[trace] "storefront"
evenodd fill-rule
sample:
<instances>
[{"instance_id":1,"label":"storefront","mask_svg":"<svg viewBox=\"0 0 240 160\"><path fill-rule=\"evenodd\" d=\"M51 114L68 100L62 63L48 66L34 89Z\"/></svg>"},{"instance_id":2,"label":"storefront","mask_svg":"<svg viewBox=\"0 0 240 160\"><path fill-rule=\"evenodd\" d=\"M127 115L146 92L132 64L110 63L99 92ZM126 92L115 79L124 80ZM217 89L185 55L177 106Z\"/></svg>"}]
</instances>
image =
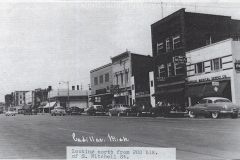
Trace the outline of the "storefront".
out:
<instances>
[{"instance_id":1,"label":"storefront","mask_svg":"<svg viewBox=\"0 0 240 160\"><path fill-rule=\"evenodd\" d=\"M148 91L144 91L146 92L139 92L135 94L136 104L138 106L143 106L150 107L151 106L150 97L150 92Z\"/></svg>"},{"instance_id":2,"label":"storefront","mask_svg":"<svg viewBox=\"0 0 240 160\"><path fill-rule=\"evenodd\" d=\"M96 105L102 105L106 106L107 105L112 104L113 98L113 94L109 93L103 93L105 94L91 95L89 96L90 100L90 102L94 103Z\"/></svg>"}]
</instances>

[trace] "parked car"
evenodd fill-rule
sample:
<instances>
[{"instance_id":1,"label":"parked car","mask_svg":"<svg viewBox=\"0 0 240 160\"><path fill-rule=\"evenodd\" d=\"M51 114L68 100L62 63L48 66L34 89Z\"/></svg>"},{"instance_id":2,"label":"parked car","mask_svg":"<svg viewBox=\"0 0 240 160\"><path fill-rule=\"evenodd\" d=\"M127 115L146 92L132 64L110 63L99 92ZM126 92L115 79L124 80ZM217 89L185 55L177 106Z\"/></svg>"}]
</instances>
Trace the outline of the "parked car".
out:
<instances>
[{"instance_id":1,"label":"parked car","mask_svg":"<svg viewBox=\"0 0 240 160\"><path fill-rule=\"evenodd\" d=\"M189 115L191 118L195 118L198 115L202 115L206 118L211 118L209 117L216 118L217 118L221 116L222 115L230 115L230 117L234 119L238 117L238 113L240 109L240 106L233 103L228 99L227 98L215 97L208 97L202 99L201 102L193 106L187 107L185 108L189 111Z\"/></svg>"},{"instance_id":2,"label":"parked car","mask_svg":"<svg viewBox=\"0 0 240 160\"><path fill-rule=\"evenodd\" d=\"M67 112L68 115L80 115L84 112L84 108L80 108L75 106L68 108L66 112Z\"/></svg>"},{"instance_id":3,"label":"parked car","mask_svg":"<svg viewBox=\"0 0 240 160\"><path fill-rule=\"evenodd\" d=\"M28 108L29 109L24 109L24 115L37 115L37 110L36 109Z\"/></svg>"},{"instance_id":4,"label":"parked car","mask_svg":"<svg viewBox=\"0 0 240 160\"><path fill-rule=\"evenodd\" d=\"M132 107L128 109L126 109L126 116L131 116L131 115L140 117L141 116L147 116L149 115L150 117L151 113L151 108L149 107L139 106L136 106Z\"/></svg>"},{"instance_id":5,"label":"parked car","mask_svg":"<svg viewBox=\"0 0 240 160\"><path fill-rule=\"evenodd\" d=\"M62 116L66 115L66 112L64 108L60 106L59 106L55 107L55 108L51 110L51 116L52 116L55 115L53 116L59 115L61 116L62 114Z\"/></svg>"},{"instance_id":6,"label":"parked car","mask_svg":"<svg viewBox=\"0 0 240 160\"><path fill-rule=\"evenodd\" d=\"M154 107L150 110L151 116L154 116L152 117L156 116L171 117L185 117L183 116L187 113L185 109L184 108L184 107L177 105L161 105L163 106L158 106Z\"/></svg>"},{"instance_id":7,"label":"parked car","mask_svg":"<svg viewBox=\"0 0 240 160\"><path fill-rule=\"evenodd\" d=\"M130 106L126 104L116 104L112 107L114 108L109 109L109 116L118 115L116 116L126 115L126 110L131 108L130 107Z\"/></svg>"},{"instance_id":8,"label":"parked car","mask_svg":"<svg viewBox=\"0 0 240 160\"><path fill-rule=\"evenodd\" d=\"M106 113L106 112L103 106L101 105L94 105L90 106L91 107L87 110L87 114L90 115L105 115Z\"/></svg>"},{"instance_id":9,"label":"parked car","mask_svg":"<svg viewBox=\"0 0 240 160\"><path fill-rule=\"evenodd\" d=\"M13 111L9 110L5 112L5 115L8 116L14 116L18 113L15 111Z\"/></svg>"}]
</instances>

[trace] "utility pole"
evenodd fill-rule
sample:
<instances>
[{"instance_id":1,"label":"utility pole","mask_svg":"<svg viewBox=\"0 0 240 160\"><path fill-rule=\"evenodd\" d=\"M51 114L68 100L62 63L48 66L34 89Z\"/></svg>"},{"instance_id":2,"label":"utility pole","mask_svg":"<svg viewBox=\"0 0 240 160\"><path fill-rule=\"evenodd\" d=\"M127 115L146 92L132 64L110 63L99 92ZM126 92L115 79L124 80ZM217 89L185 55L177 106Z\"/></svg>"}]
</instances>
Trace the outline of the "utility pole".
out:
<instances>
[{"instance_id":1,"label":"utility pole","mask_svg":"<svg viewBox=\"0 0 240 160\"><path fill-rule=\"evenodd\" d=\"M126 72L125 67L126 61L122 62L121 60L120 63L121 67L123 65L124 70L124 74L125 82L124 80L125 90L125 94L124 92L125 98L125 104L127 104L127 95L126 82Z\"/></svg>"},{"instance_id":2,"label":"utility pole","mask_svg":"<svg viewBox=\"0 0 240 160\"><path fill-rule=\"evenodd\" d=\"M161 5L162 17L163 19L163 3L161 1Z\"/></svg>"}]
</instances>

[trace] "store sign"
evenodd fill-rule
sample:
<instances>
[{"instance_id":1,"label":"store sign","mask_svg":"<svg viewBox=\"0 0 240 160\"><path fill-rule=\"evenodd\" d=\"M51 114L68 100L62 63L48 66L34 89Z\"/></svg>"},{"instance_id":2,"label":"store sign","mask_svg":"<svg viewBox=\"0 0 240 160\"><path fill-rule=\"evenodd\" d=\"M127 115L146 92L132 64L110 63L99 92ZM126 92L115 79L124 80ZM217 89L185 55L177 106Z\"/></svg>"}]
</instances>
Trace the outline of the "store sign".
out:
<instances>
[{"instance_id":1,"label":"store sign","mask_svg":"<svg viewBox=\"0 0 240 160\"><path fill-rule=\"evenodd\" d=\"M146 92L140 92L136 93L136 96L144 95L149 94L151 93L148 91L144 91Z\"/></svg>"},{"instance_id":2,"label":"store sign","mask_svg":"<svg viewBox=\"0 0 240 160\"><path fill-rule=\"evenodd\" d=\"M110 91L112 94L120 92L119 91L119 85L111 85L110 87Z\"/></svg>"},{"instance_id":3,"label":"store sign","mask_svg":"<svg viewBox=\"0 0 240 160\"><path fill-rule=\"evenodd\" d=\"M188 83L192 83L203 82L216 80L228 78L227 77L226 75L221 75L223 76L218 76L203 78L195 80L188 81Z\"/></svg>"},{"instance_id":4,"label":"store sign","mask_svg":"<svg viewBox=\"0 0 240 160\"><path fill-rule=\"evenodd\" d=\"M115 92L114 97L124 96L128 95L128 92L122 92L120 93L116 93Z\"/></svg>"},{"instance_id":5,"label":"store sign","mask_svg":"<svg viewBox=\"0 0 240 160\"><path fill-rule=\"evenodd\" d=\"M186 64L187 62L187 58L184 56L176 56L173 58L173 62L176 64Z\"/></svg>"},{"instance_id":6,"label":"store sign","mask_svg":"<svg viewBox=\"0 0 240 160\"><path fill-rule=\"evenodd\" d=\"M212 86L219 86L219 82L212 82Z\"/></svg>"},{"instance_id":7,"label":"store sign","mask_svg":"<svg viewBox=\"0 0 240 160\"><path fill-rule=\"evenodd\" d=\"M235 62L235 68L236 72L240 72L240 62Z\"/></svg>"}]
</instances>

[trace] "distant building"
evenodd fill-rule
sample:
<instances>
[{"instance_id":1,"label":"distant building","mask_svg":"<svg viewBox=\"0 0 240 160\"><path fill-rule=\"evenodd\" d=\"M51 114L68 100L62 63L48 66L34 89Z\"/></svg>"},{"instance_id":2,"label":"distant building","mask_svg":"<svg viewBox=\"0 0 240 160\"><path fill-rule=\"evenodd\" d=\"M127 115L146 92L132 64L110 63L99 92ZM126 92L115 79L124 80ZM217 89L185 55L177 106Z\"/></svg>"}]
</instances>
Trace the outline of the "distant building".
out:
<instances>
[{"instance_id":1,"label":"distant building","mask_svg":"<svg viewBox=\"0 0 240 160\"><path fill-rule=\"evenodd\" d=\"M5 97L5 106L7 107L11 106L14 102L13 101L13 95L11 94L6 94Z\"/></svg>"},{"instance_id":2,"label":"distant building","mask_svg":"<svg viewBox=\"0 0 240 160\"><path fill-rule=\"evenodd\" d=\"M13 98L14 106L21 106L25 104L25 93L29 91L16 91L14 92L13 93Z\"/></svg>"}]
</instances>

